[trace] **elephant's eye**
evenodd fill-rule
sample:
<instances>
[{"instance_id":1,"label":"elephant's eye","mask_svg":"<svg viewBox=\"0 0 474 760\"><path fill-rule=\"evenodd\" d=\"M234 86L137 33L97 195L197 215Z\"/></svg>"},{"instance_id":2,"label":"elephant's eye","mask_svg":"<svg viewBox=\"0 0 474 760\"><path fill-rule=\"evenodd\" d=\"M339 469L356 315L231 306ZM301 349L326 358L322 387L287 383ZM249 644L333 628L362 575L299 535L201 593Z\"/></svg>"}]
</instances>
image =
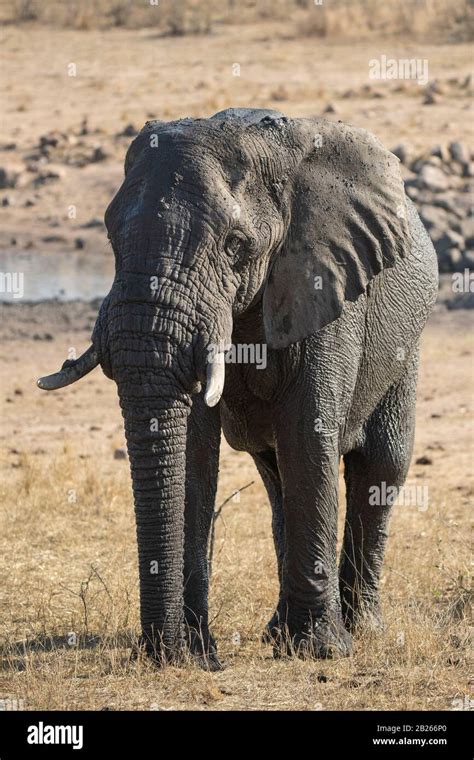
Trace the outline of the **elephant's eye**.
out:
<instances>
[{"instance_id":1,"label":"elephant's eye","mask_svg":"<svg viewBox=\"0 0 474 760\"><path fill-rule=\"evenodd\" d=\"M245 259L245 255L247 251L249 242L244 234L235 231L228 234L224 246L225 250L233 260L235 264L243 263Z\"/></svg>"}]
</instances>

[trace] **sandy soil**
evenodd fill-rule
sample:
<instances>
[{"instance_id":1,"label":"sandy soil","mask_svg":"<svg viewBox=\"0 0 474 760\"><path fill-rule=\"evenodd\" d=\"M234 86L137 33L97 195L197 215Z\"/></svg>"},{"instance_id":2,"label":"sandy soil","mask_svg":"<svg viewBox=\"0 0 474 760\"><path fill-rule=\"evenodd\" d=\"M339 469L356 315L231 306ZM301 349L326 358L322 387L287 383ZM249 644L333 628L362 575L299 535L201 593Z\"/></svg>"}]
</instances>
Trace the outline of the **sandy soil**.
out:
<instances>
[{"instance_id":1,"label":"sandy soil","mask_svg":"<svg viewBox=\"0 0 474 760\"><path fill-rule=\"evenodd\" d=\"M0 678L0 696L23 700L24 708L203 709L451 709L469 693L468 658L468 506L472 501L472 339L470 313L465 310L449 311L439 305L424 335L414 458L407 482L428 488L429 502L426 510L406 505L395 508L382 589L387 629L379 639L356 639L354 656L342 662L273 662L270 651L259 643L259 634L272 611L277 590L268 502L250 457L233 451L223 442L217 504L251 481L255 483L226 506L218 521L211 601L211 619L229 669L217 675L204 674L192 666L157 673L145 663L129 663L129 651L138 627L138 595L133 510L127 461L114 459L115 450L125 445L114 384L96 370L79 384L50 395L36 390L34 378L59 366L71 346L80 352L87 344L97 304L9 306L2 309L0 334L5 348L0 363L2 414L0 453L2 514L0 536L2 674ZM341 531L343 523L343 484L341 475ZM429 465L416 464L419 457L429 457Z\"/></svg>"}]
</instances>

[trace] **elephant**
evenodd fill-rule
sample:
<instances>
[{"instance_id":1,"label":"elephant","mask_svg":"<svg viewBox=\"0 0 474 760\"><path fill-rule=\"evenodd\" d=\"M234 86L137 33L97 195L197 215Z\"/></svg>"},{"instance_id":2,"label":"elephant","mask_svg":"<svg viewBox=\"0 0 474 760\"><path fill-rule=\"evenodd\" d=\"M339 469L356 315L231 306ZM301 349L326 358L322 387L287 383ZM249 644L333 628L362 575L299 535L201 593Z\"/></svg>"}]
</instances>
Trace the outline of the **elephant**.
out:
<instances>
[{"instance_id":1,"label":"elephant","mask_svg":"<svg viewBox=\"0 0 474 760\"><path fill-rule=\"evenodd\" d=\"M232 448L251 454L268 493L280 588L275 613L264 630L263 640L272 643L275 656L298 655L306 659L349 656L357 629L382 626L379 585L393 497L373 505L372 490L403 486L412 454L420 336L437 295L438 277L435 250L404 187L397 158L366 130L318 118L288 118L278 111L236 107L209 117L147 122L127 150L122 185L106 210L105 222L115 257L115 279L99 310L89 349L77 360L66 362L58 373L38 380L39 387L48 391L71 384L99 365L116 384L123 417L132 478L137 531L141 626L140 647L159 665L190 657L210 671L222 667L208 622L208 542L215 505L221 431ZM338 478L342 458L346 485L346 513L342 550L337 558ZM226 360L234 346L263 346L265 363Z\"/></svg>"}]
</instances>

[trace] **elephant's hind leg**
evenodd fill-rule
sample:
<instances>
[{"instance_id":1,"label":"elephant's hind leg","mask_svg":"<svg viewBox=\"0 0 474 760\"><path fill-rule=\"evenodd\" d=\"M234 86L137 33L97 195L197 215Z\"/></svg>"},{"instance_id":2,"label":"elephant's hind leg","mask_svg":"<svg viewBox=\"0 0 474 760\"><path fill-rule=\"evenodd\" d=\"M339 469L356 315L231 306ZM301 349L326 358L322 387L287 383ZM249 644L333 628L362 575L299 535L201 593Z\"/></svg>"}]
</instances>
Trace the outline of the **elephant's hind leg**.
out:
<instances>
[{"instance_id":1,"label":"elephant's hind leg","mask_svg":"<svg viewBox=\"0 0 474 760\"><path fill-rule=\"evenodd\" d=\"M416 382L418 358L417 351L409 363L402 379L392 386L380 403L367 423L365 442L361 451L352 451L344 457L347 495L347 508L343 546L340 561L340 590L343 615L347 629L352 630L358 623L381 627L379 586L391 508L400 487L404 484L411 458L413 442L415 417Z\"/></svg>"}]
</instances>

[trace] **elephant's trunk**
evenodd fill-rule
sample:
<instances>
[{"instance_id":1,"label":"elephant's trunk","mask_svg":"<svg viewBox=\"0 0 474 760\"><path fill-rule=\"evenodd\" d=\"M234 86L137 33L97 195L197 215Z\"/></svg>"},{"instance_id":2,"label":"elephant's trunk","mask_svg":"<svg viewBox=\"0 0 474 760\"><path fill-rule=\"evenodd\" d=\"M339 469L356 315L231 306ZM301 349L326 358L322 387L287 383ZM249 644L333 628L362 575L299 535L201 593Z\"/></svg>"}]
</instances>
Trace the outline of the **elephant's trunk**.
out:
<instances>
[{"instance_id":1,"label":"elephant's trunk","mask_svg":"<svg viewBox=\"0 0 474 760\"><path fill-rule=\"evenodd\" d=\"M163 377L152 376L136 384L128 383L124 389L119 382L119 391L124 420L132 477L136 517L139 565L142 634L146 651L159 662L176 659L181 651L183 640L183 564L184 542L185 464L187 420L191 399L174 387L173 379L163 372ZM149 389L144 397L144 387Z\"/></svg>"}]
</instances>

